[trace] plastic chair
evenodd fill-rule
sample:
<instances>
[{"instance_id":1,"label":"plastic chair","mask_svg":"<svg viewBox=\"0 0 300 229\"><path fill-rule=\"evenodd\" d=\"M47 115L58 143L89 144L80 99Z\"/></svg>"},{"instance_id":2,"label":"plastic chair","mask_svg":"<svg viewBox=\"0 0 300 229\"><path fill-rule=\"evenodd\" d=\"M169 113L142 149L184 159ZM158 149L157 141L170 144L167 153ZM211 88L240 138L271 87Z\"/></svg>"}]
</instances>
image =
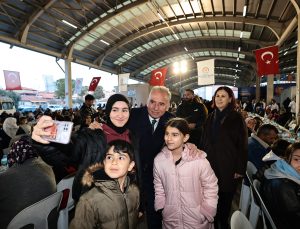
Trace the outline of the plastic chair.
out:
<instances>
[{"instance_id":1,"label":"plastic chair","mask_svg":"<svg viewBox=\"0 0 300 229\"><path fill-rule=\"evenodd\" d=\"M260 181L255 179L253 182L253 186L259 201L263 215L262 214L264 227L266 229L268 228L266 224L265 218L266 216L272 228L273 229L277 229L277 228L270 214L263 201L259 192L260 188Z\"/></svg>"},{"instance_id":2,"label":"plastic chair","mask_svg":"<svg viewBox=\"0 0 300 229\"><path fill-rule=\"evenodd\" d=\"M246 183L245 185L245 179L244 179L242 184L241 191L239 206L239 208L244 215L247 215L248 213L248 211L250 204L251 199L250 188Z\"/></svg>"},{"instance_id":3,"label":"plastic chair","mask_svg":"<svg viewBox=\"0 0 300 229\"><path fill-rule=\"evenodd\" d=\"M257 169L253 163L249 161L247 163L247 169L246 174L249 181L252 187L253 183L253 174L254 176L257 172Z\"/></svg>"},{"instance_id":4,"label":"plastic chair","mask_svg":"<svg viewBox=\"0 0 300 229\"><path fill-rule=\"evenodd\" d=\"M231 228L232 229L253 229L252 225L250 223L246 217L243 213L237 210L232 214L230 222Z\"/></svg>"},{"instance_id":5,"label":"plastic chair","mask_svg":"<svg viewBox=\"0 0 300 229\"><path fill-rule=\"evenodd\" d=\"M74 201L71 194L72 192L72 187L74 179L74 174L70 175L69 175L61 180L57 185L57 191L68 190L70 194L69 193L68 199L66 205L64 209L60 210L59 215L57 226L58 229L68 229L69 219L69 211L73 209L74 207Z\"/></svg>"},{"instance_id":6,"label":"plastic chair","mask_svg":"<svg viewBox=\"0 0 300 229\"><path fill-rule=\"evenodd\" d=\"M250 211L249 216L249 220L251 224L254 227L252 228L256 228L259 217L260 213L261 215L261 210L255 198L254 190L253 187L250 190L251 198Z\"/></svg>"},{"instance_id":7,"label":"plastic chair","mask_svg":"<svg viewBox=\"0 0 300 229\"><path fill-rule=\"evenodd\" d=\"M36 203L26 208L20 212L12 219L7 228L8 229L12 229L21 228L27 225L32 224L34 225L34 228L39 229L48 229L48 216L54 208L58 208L60 204L61 200L63 196L63 192L57 192Z\"/></svg>"}]
</instances>

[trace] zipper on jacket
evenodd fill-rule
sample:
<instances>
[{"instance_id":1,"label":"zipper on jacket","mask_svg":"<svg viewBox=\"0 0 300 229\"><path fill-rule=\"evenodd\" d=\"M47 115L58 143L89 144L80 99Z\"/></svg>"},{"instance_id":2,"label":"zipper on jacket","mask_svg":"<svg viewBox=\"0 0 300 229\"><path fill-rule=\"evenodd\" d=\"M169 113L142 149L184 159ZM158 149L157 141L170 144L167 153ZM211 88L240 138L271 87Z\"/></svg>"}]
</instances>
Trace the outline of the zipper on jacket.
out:
<instances>
[{"instance_id":1,"label":"zipper on jacket","mask_svg":"<svg viewBox=\"0 0 300 229\"><path fill-rule=\"evenodd\" d=\"M122 193L123 198L125 206L126 213L127 219L127 228L129 229L129 214L127 205L126 200L126 194L124 193Z\"/></svg>"},{"instance_id":2,"label":"zipper on jacket","mask_svg":"<svg viewBox=\"0 0 300 229\"><path fill-rule=\"evenodd\" d=\"M183 219L182 208L182 203L181 199L182 201L180 187L179 177L178 168L177 166L181 164L180 162L176 167L174 163L174 165L176 174L176 178L178 179L176 179L179 196L180 204L180 211L181 223L183 227L183 221L184 223Z\"/></svg>"}]
</instances>

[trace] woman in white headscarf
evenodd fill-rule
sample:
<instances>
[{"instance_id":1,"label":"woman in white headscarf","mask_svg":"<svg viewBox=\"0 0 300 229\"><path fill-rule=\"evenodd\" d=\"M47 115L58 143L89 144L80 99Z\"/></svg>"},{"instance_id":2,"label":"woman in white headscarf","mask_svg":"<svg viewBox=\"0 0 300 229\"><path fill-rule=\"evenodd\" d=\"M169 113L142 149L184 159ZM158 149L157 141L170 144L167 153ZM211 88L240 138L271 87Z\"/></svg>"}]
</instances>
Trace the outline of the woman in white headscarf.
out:
<instances>
[{"instance_id":1,"label":"woman in white headscarf","mask_svg":"<svg viewBox=\"0 0 300 229\"><path fill-rule=\"evenodd\" d=\"M6 118L0 131L0 148L1 150L6 148L9 147L10 140L15 138L17 134L25 134L25 133L21 128L20 130L18 124L17 126L17 122L16 118L11 117L7 117L9 118Z\"/></svg>"}]
</instances>

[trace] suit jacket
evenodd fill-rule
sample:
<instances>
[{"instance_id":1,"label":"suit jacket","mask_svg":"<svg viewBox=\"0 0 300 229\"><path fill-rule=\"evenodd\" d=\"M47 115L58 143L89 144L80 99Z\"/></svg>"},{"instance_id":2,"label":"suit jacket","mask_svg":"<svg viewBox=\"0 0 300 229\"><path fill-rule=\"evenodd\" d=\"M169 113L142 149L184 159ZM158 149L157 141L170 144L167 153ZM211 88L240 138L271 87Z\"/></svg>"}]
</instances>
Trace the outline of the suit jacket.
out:
<instances>
[{"instance_id":1,"label":"suit jacket","mask_svg":"<svg viewBox=\"0 0 300 229\"><path fill-rule=\"evenodd\" d=\"M129 129L137 136L139 144L139 149L140 157L143 171L143 181L149 181L149 179L153 179L153 164L155 156L160 152L164 144L164 140L165 124L170 118L175 117L171 113L167 112L160 118L156 128L152 135L152 127L149 118L147 107L142 107L140 108L132 108L129 121Z\"/></svg>"},{"instance_id":2,"label":"suit jacket","mask_svg":"<svg viewBox=\"0 0 300 229\"><path fill-rule=\"evenodd\" d=\"M204 127L204 131L202 141L202 148L207 154L207 158L211 165L218 179L219 190L222 192L234 192L236 187L236 183L234 177L234 173L236 173L244 175L246 170L247 158L247 140L248 138L246 125L240 113L232 110L226 116L222 122L218 132L218 136L212 136L213 122L216 110L209 115ZM211 138L217 138L216 142Z\"/></svg>"}]
</instances>

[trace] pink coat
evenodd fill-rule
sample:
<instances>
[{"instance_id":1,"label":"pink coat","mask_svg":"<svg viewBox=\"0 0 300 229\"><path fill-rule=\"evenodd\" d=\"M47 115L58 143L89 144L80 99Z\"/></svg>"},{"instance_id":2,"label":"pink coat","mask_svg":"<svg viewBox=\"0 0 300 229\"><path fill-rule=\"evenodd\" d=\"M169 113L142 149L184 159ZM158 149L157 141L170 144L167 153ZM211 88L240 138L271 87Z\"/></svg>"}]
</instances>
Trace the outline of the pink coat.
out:
<instances>
[{"instance_id":1,"label":"pink coat","mask_svg":"<svg viewBox=\"0 0 300 229\"><path fill-rule=\"evenodd\" d=\"M154 161L154 176L155 198L155 210L163 209L162 213L163 217L163 228L176 229L191 228L204 229L213 228L213 222L216 211L218 199L218 190L217 179L206 157L206 153L198 149L198 153L194 158L189 155L190 151L186 145L182 154L182 161L176 166L174 165L172 153L166 147L157 155Z\"/></svg>"}]
</instances>

